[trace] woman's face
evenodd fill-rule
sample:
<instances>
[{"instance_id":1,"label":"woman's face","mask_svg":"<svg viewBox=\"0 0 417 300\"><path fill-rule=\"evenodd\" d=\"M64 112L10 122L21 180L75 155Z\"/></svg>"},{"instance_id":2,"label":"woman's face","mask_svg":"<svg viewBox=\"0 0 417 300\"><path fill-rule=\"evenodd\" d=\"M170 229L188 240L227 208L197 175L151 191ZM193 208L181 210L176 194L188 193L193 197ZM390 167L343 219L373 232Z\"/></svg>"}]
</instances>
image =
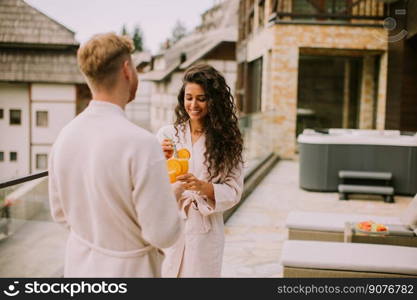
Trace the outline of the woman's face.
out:
<instances>
[{"instance_id":1,"label":"woman's face","mask_svg":"<svg viewBox=\"0 0 417 300\"><path fill-rule=\"evenodd\" d=\"M187 113L191 121L202 121L207 114L208 113L207 100L204 90L201 85L194 83L186 83L185 87L184 102L184 106Z\"/></svg>"}]
</instances>

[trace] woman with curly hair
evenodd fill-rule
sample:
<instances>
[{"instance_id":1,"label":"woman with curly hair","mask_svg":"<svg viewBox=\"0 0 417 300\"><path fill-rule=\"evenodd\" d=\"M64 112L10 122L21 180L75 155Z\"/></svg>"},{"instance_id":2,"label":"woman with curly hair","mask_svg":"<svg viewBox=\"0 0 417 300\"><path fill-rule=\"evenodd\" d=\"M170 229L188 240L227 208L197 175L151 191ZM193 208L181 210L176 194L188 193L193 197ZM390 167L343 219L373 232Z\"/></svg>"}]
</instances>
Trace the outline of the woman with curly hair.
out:
<instances>
[{"instance_id":1,"label":"woman with curly hair","mask_svg":"<svg viewBox=\"0 0 417 300\"><path fill-rule=\"evenodd\" d=\"M165 250L166 257L163 266L163 275L169 277L220 277L224 245L224 231L223 212L237 204L240 200L243 188L243 160L242 156L243 140L239 129L233 97L223 76L214 68L205 64L190 67L185 73L182 86L178 95L178 102L175 110L176 118L175 123L161 128L157 135L161 143L164 154L167 159L171 158L174 152L174 143L176 149L185 148L190 152L191 156L188 173L177 177L177 184L181 185L184 190L178 204L182 215L185 220L185 229L184 233L174 246Z\"/></svg>"}]
</instances>

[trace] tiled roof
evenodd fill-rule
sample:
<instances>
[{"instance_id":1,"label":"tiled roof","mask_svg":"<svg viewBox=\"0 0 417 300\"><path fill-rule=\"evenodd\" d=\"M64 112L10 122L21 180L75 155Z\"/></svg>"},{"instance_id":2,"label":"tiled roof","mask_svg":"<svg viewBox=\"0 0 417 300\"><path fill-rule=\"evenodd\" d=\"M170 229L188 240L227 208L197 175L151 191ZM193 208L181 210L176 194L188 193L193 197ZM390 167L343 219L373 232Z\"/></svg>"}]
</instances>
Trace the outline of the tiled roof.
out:
<instances>
[{"instance_id":1,"label":"tiled roof","mask_svg":"<svg viewBox=\"0 0 417 300\"><path fill-rule=\"evenodd\" d=\"M180 65L180 69L186 69L198 60L204 57L204 56L223 42L236 42L237 32L232 28L228 28L220 32L216 32L210 39L206 39L210 42L200 46L197 50L193 52L188 56L186 61Z\"/></svg>"},{"instance_id":2,"label":"tiled roof","mask_svg":"<svg viewBox=\"0 0 417 300\"><path fill-rule=\"evenodd\" d=\"M21 44L35 44L70 45L78 45L78 42L75 40L73 32L36 9L26 3L22 0L0 0L0 43Z\"/></svg>"},{"instance_id":3,"label":"tiled roof","mask_svg":"<svg viewBox=\"0 0 417 300\"><path fill-rule=\"evenodd\" d=\"M140 51L137 51L132 54L132 59L135 66L139 65L142 63L150 63L152 58L152 56L150 52L144 51L138 52Z\"/></svg>"},{"instance_id":4,"label":"tiled roof","mask_svg":"<svg viewBox=\"0 0 417 300\"><path fill-rule=\"evenodd\" d=\"M74 33L65 27L29 5L22 0L0 0L0 81L43 82L68 83L85 83L84 79L77 66L76 51L78 44L74 37Z\"/></svg>"},{"instance_id":5,"label":"tiled roof","mask_svg":"<svg viewBox=\"0 0 417 300\"><path fill-rule=\"evenodd\" d=\"M44 82L69 83L84 83L85 81L81 73L78 68L75 53L71 51L41 50L29 50L19 49L19 51L12 49L0 49L0 81Z\"/></svg>"},{"instance_id":6,"label":"tiled roof","mask_svg":"<svg viewBox=\"0 0 417 300\"><path fill-rule=\"evenodd\" d=\"M161 81L177 69L182 69L187 67L208 53L223 42L237 42L237 18L238 0L228 0L222 2L219 7L213 8L217 12L216 21L219 21L215 27L210 26L213 20L209 20L208 24L203 24L197 27L196 31L188 35L180 40L170 48L159 54L158 56L163 56L165 61L166 68L163 70L156 70L143 74L142 80ZM181 54L185 54L186 61L181 63ZM206 30L202 30L203 26L209 24L210 29ZM221 12L221 16L217 14Z\"/></svg>"}]
</instances>

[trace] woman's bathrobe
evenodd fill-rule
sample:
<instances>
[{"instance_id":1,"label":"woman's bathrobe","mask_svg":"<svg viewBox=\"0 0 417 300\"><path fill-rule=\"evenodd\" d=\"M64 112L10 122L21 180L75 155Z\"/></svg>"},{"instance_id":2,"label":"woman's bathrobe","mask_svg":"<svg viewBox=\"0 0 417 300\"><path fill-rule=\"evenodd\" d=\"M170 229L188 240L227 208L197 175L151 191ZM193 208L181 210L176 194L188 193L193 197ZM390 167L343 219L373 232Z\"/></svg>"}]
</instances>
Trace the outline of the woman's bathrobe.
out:
<instances>
[{"instance_id":1,"label":"woman's bathrobe","mask_svg":"<svg viewBox=\"0 0 417 300\"><path fill-rule=\"evenodd\" d=\"M185 220L185 228L183 236L178 239L174 246L164 250L166 257L163 266L163 277L220 277L222 264L224 244L224 229L223 212L237 204L240 200L243 188L243 166L239 165L229 177L222 183L214 183L218 178L212 180L214 189L215 203L213 207L208 204L205 196L201 196L193 191L185 191L182 195L179 205L182 216ZM177 138L175 128L171 125L165 126L158 131L157 138L161 141L166 138L172 138L176 145L177 149L184 148L188 149L191 154L188 172L196 176L199 180L208 181L209 176L204 162L205 142L204 134L192 145L190 127L188 122L183 133L180 129Z\"/></svg>"}]
</instances>

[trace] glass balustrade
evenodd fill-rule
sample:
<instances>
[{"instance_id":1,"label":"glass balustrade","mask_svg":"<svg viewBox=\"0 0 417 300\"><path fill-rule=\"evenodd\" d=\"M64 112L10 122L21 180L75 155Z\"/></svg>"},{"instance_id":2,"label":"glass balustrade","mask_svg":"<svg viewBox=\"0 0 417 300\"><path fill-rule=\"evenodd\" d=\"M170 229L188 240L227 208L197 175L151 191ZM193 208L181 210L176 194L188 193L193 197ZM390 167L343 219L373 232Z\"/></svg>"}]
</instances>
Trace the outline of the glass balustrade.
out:
<instances>
[{"instance_id":1,"label":"glass balustrade","mask_svg":"<svg viewBox=\"0 0 417 300\"><path fill-rule=\"evenodd\" d=\"M50 213L48 198L48 177L46 176L0 189L0 277L57 277L62 276L63 270L65 243L68 233L64 227L53 222ZM244 140L244 150L245 170L246 174L255 168L269 156L274 149L276 142L273 137L277 125L273 121L273 114L256 113L240 117L239 124Z\"/></svg>"}]
</instances>

